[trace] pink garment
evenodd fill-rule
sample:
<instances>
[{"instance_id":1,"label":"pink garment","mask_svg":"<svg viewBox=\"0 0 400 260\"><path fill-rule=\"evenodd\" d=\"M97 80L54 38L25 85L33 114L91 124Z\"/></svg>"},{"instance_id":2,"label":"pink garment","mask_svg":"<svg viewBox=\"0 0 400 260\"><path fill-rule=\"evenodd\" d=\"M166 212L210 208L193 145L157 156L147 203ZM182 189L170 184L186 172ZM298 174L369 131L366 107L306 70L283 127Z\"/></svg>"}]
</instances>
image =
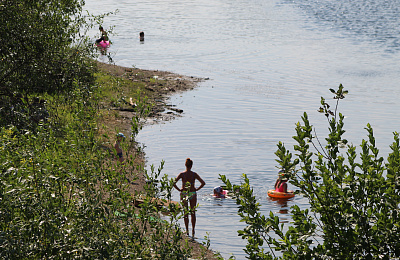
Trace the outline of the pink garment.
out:
<instances>
[{"instance_id":1,"label":"pink garment","mask_svg":"<svg viewBox=\"0 0 400 260\"><path fill-rule=\"evenodd\" d=\"M102 40L99 44L98 42L98 46L104 48L106 48L110 46L110 43L111 42L107 41Z\"/></svg>"},{"instance_id":2,"label":"pink garment","mask_svg":"<svg viewBox=\"0 0 400 260\"><path fill-rule=\"evenodd\" d=\"M281 182L278 188L277 187L275 191L278 192L284 192L283 184L286 182Z\"/></svg>"}]
</instances>

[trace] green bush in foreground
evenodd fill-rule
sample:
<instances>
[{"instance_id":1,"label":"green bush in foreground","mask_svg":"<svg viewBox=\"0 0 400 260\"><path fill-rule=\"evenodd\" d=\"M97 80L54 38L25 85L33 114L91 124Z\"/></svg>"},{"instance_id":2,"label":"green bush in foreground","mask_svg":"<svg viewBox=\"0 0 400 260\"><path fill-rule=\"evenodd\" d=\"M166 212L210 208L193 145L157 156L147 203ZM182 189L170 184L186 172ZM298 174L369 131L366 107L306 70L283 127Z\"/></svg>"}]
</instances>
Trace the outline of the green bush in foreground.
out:
<instances>
[{"instance_id":1,"label":"green bush in foreground","mask_svg":"<svg viewBox=\"0 0 400 260\"><path fill-rule=\"evenodd\" d=\"M134 163L134 159L128 152L126 163L122 164L112 158L114 152L104 149L104 136L99 136L96 121L96 101L89 96L75 92L75 105L69 105L68 112L63 109L59 114L62 124L54 123L48 124L42 119L34 131L22 131L14 126L0 127L0 259L7 259L138 259L184 259L190 256L190 248L182 242L182 233L177 223L182 214L181 209L160 207L153 198L171 198L172 180L162 178L160 187L147 184L142 194L130 192L129 176L133 183L138 176L132 175L134 169L140 174L145 174L144 170ZM149 180L159 179L161 169L146 174ZM139 209L134 206L134 201L140 198L144 202ZM58 104L63 107L69 104L62 104L63 97L59 97ZM168 212L172 212L169 216L161 217ZM50 111L54 116L58 111Z\"/></svg>"},{"instance_id":2,"label":"green bush in foreground","mask_svg":"<svg viewBox=\"0 0 400 260\"><path fill-rule=\"evenodd\" d=\"M324 98L321 98L320 112L326 116L329 127L329 134L325 139L327 144L323 146L314 132L305 112L302 118L303 124L297 123L296 128L297 135L293 137L298 143L294 147L295 153L289 152L282 143L278 143L277 161L282 169L291 174L290 183L298 188L297 196L303 196L309 200L309 209L300 209L297 205L291 206L292 224L285 226L279 222L279 217L270 212L268 216L263 215L255 198L247 176L243 174L244 182L240 185L233 185L222 174L221 178L231 190L238 190L237 202L239 206L238 213L247 225L245 229L238 231L240 236L248 241L245 251L250 259L400 259L400 214L399 210L400 196L400 147L399 134L395 131L391 152L385 161L379 154L371 126L367 124L367 140L362 141L359 156L357 156L356 147L348 144L347 140L343 138L344 130L344 117L341 113L337 114L337 104L347 93L340 84L337 91L330 89L337 101L335 110L331 111ZM315 150L311 151L310 143Z\"/></svg>"}]
</instances>

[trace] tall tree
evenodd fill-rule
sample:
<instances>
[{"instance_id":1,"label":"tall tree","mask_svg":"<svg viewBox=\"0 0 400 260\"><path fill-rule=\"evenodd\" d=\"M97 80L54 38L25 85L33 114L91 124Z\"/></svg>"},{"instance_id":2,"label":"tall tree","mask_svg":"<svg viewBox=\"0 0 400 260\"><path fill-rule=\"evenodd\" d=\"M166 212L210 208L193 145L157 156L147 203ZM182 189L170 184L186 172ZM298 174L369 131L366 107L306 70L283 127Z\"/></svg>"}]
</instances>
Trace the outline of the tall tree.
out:
<instances>
[{"instance_id":1,"label":"tall tree","mask_svg":"<svg viewBox=\"0 0 400 260\"><path fill-rule=\"evenodd\" d=\"M93 23L88 23L82 13L83 0L1 0L0 5L0 97L0 125L13 125L21 129L31 129L36 127L37 123L48 115L43 97L47 94L62 94L71 93L76 89L89 91L94 81L93 73L94 69L92 57L94 48L87 41L87 37L80 34L82 30L93 25Z\"/></svg>"},{"instance_id":2,"label":"tall tree","mask_svg":"<svg viewBox=\"0 0 400 260\"><path fill-rule=\"evenodd\" d=\"M5 95L11 97L18 93L22 94L65 91L77 85L84 85L92 82L92 76L86 58L89 50L76 44L78 32L83 21L80 17L83 1L79 0L1 0L0 5L0 33L1 37L0 52L0 95Z\"/></svg>"}]
</instances>

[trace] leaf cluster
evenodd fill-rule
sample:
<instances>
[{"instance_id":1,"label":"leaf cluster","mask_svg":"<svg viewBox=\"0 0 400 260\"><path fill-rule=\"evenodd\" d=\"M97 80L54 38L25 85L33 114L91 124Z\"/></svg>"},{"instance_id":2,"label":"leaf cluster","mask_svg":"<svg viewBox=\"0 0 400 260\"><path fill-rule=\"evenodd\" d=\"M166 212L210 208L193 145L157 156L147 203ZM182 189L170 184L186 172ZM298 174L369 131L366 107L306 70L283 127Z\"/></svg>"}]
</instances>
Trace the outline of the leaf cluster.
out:
<instances>
[{"instance_id":1,"label":"leaf cluster","mask_svg":"<svg viewBox=\"0 0 400 260\"><path fill-rule=\"evenodd\" d=\"M37 98L41 100L46 94L71 93L76 89L90 88L94 82L93 72L95 68L91 59L94 50L80 34L81 29L90 26L81 14L84 1L78 0L41 0L35 1L5 0L0 2L0 21L1 25L0 32L2 43L0 47L0 105L1 125L18 124L22 121L35 115L44 106L35 104ZM27 125L21 125L18 127L27 127ZM27 106L30 110L26 111Z\"/></svg>"}]
</instances>

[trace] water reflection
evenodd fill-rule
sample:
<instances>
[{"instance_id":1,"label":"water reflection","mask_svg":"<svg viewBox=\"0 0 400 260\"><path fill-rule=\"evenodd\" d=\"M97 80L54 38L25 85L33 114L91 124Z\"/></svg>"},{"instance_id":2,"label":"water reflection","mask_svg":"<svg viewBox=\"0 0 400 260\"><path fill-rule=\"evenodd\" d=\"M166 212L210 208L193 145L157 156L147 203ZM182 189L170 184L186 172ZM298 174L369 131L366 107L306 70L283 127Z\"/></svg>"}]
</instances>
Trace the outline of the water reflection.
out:
<instances>
[{"instance_id":1,"label":"water reflection","mask_svg":"<svg viewBox=\"0 0 400 260\"><path fill-rule=\"evenodd\" d=\"M279 208L278 212L276 213L284 214L288 214L289 212L288 200L289 201L293 199L287 199L273 198L269 197L268 200L274 202ZM285 223L287 222L283 222L281 223Z\"/></svg>"}]
</instances>

